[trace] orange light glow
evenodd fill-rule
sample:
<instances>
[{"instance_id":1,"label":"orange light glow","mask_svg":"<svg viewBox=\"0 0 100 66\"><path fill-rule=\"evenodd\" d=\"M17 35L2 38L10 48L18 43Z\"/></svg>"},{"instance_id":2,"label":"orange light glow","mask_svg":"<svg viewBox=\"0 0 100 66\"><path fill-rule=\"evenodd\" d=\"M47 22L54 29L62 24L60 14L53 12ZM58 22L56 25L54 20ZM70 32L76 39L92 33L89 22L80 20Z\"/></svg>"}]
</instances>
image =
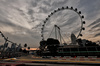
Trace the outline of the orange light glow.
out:
<instances>
[{"instance_id":1,"label":"orange light glow","mask_svg":"<svg viewBox=\"0 0 100 66\"><path fill-rule=\"evenodd\" d=\"M39 48L29 48L31 49L26 48L27 51L28 50L39 50ZM22 48L22 50L25 49L25 48Z\"/></svg>"}]
</instances>

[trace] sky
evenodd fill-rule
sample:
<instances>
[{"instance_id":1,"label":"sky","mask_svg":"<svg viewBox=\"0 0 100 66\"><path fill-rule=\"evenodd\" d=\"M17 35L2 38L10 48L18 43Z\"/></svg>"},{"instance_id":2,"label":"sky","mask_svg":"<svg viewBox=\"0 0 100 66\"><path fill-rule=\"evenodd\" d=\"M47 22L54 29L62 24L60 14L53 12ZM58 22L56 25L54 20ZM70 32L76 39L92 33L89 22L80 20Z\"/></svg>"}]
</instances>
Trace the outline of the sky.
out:
<instances>
[{"instance_id":1,"label":"sky","mask_svg":"<svg viewBox=\"0 0 100 66\"><path fill-rule=\"evenodd\" d=\"M6 37L8 37L9 40L14 42L18 44L21 43L22 45L22 46L26 43L31 47L38 47L41 40L41 28L43 24L43 21L47 18L49 14L55 10L55 9L68 6L68 7L72 7L71 6L75 9L76 8L79 10L77 11L81 11L85 18L82 20L86 21L86 24L84 26L86 30L84 31L82 31L83 37L81 37L79 38L90 40L95 42L96 41L100 40L100 0L66 0L0 0L0 31L2 31ZM65 40L69 38L71 33L75 33L76 37L77 36L81 25L81 22L79 16L73 11L68 10L65 10L58 12L53 15L47 22L45 26L45 29L44 33L45 39L48 38L50 31L51 33L52 28L55 24L59 26L62 30L62 34L68 36L68 38L64 37ZM3 45L4 41L4 40L0 35L0 45Z\"/></svg>"}]
</instances>

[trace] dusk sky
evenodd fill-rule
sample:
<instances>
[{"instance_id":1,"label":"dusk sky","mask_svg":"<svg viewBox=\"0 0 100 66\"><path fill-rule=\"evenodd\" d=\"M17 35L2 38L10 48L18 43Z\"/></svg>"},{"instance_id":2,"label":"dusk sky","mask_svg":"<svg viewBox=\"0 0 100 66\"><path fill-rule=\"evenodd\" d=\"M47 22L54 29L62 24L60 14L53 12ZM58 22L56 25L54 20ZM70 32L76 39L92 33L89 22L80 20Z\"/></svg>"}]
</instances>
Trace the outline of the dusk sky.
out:
<instances>
[{"instance_id":1,"label":"dusk sky","mask_svg":"<svg viewBox=\"0 0 100 66\"><path fill-rule=\"evenodd\" d=\"M20 42L23 46L26 42L30 47L38 47L41 39L41 29L43 22L48 15L56 9L63 6L64 7L69 6L69 7L73 6L74 10L76 8L79 10L77 11L81 11L85 18L82 20L86 21L86 24L83 26L87 29L84 31L82 31L83 36L82 39L87 39L92 41L96 41L100 40L100 0L0 0L0 31L2 31L6 37L7 37L12 41L19 44ZM52 27L56 24L61 27L63 35L64 34L69 35L69 31L71 33L75 33L77 35L78 32L80 28L81 22L79 17L75 12L67 10L65 10L60 12L59 12L53 15L50 19L46 25L45 31L45 35L46 37L46 33L48 37L48 33L52 30ZM4 41L4 40L0 35L0 45L3 45ZM67 37L64 37L65 41Z\"/></svg>"}]
</instances>

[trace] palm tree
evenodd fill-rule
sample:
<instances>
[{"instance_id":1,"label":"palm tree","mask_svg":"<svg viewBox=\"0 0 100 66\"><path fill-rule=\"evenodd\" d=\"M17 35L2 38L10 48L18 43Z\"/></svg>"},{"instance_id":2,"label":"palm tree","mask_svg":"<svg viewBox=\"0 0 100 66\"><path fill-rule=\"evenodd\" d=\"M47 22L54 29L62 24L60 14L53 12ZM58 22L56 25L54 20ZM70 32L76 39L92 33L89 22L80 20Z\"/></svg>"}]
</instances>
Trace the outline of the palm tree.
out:
<instances>
[{"instance_id":1,"label":"palm tree","mask_svg":"<svg viewBox=\"0 0 100 66\"><path fill-rule=\"evenodd\" d=\"M30 47L28 47L28 55L30 51Z\"/></svg>"},{"instance_id":2,"label":"palm tree","mask_svg":"<svg viewBox=\"0 0 100 66\"><path fill-rule=\"evenodd\" d=\"M24 47L27 47L27 44L25 42Z\"/></svg>"},{"instance_id":3,"label":"palm tree","mask_svg":"<svg viewBox=\"0 0 100 66\"><path fill-rule=\"evenodd\" d=\"M26 49L27 45L25 42L24 46L25 48L24 49L24 53L26 53Z\"/></svg>"},{"instance_id":4,"label":"palm tree","mask_svg":"<svg viewBox=\"0 0 100 66\"><path fill-rule=\"evenodd\" d=\"M28 51L30 48L31 47L28 47Z\"/></svg>"}]
</instances>

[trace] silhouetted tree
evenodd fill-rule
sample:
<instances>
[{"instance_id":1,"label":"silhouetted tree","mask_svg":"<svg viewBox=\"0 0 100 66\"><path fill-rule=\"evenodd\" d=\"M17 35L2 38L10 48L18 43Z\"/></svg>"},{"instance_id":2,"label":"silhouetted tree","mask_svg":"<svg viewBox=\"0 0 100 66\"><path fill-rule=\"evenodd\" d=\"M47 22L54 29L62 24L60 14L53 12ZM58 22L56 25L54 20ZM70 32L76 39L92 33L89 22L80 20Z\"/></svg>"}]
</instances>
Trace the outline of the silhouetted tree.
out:
<instances>
[{"instance_id":1,"label":"silhouetted tree","mask_svg":"<svg viewBox=\"0 0 100 66\"><path fill-rule=\"evenodd\" d=\"M26 53L27 53L26 49L24 49L23 52Z\"/></svg>"},{"instance_id":2,"label":"silhouetted tree","mask_svg":"<svg viewBox=\"0 0 100 66\"><path fill-rule=\"evenodd\" d=\"M30 48L31 47L28 47L28 51Z\"/></svg>"},{"instance_id":3,"label":"silhouetted tree","mask_svg":"<svg viewBox=\"0 0 100 66\"><path fill-rule=\"evenodd\" d=\"M25 42L24 47L27 47L27 44Z\"/></svg>"}]
</instances>

